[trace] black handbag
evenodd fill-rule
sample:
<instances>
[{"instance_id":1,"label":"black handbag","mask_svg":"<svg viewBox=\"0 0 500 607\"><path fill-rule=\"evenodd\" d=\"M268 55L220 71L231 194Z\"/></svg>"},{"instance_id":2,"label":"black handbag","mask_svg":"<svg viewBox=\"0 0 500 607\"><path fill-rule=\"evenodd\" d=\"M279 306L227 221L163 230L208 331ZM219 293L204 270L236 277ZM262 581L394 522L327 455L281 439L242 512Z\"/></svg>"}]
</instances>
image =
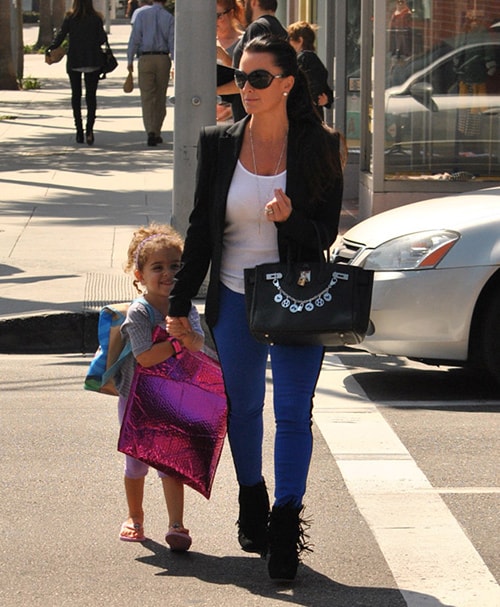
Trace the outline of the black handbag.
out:
<instances>
[{"instance_id":1,"label":"black handbag","mask_svg":"<svg viewBox=\"0 0 500 607\"><path fill-rule=\"evenodd\" d=\"M373 271L347 265L332 263L325 259L318 234L319 262L292 262L263 264L244 271L246 307L250 332L260 342L271 344L340 346L360 343L368 331L373 283Z\"/></svg>"},{"instance_id":2,"label":"black handbag","mask_svg":"<svg viewBox=\"0 0 500 607\"><path fill-rule=\"evenodd\" d=\"M101 72L99 78L102 79L106 78L106 74L110 73L115 70L118 65L118 63L111 49L108 41L106 41L106 48L102 51L103 55L103 64L101 68Z\"/></svg>"}]
</instances>

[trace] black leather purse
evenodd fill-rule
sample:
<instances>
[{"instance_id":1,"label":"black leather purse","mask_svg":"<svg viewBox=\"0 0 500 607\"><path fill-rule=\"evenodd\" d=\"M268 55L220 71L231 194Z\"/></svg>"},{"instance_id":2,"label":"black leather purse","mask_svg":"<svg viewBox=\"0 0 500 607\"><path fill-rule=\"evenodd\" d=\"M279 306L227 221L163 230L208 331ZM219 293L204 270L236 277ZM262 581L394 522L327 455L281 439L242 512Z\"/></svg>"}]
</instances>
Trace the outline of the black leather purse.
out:
<instances>
[{"instance_id":1,"label":"black leather purse","mask_svg":"<svg viewBox=\"0 0 500 607\"><path fill-rule=\"evenodd\" d=\"M113 54L108 41L106 41L106 47L104 51L102 51L103 55L103 64L101 68L101 72L99 78L101 79L105 79L107 74L115 70L118 65L118 62Z\"/></svg>"},{"instance_id":2,"label":"black leather purse","mask_svg":"<svg viewBox=\"0 0 500 607\"><path fill-rule=\"evenodd\" d=\"M373 283L373 271L347 265L331 263L325 257L318 234L318 262L294 262L262 264L244 271L246 307L250 332L260 342L271 344L339 346L361 343L368 329Z\"/></svg>"}]
</instances>

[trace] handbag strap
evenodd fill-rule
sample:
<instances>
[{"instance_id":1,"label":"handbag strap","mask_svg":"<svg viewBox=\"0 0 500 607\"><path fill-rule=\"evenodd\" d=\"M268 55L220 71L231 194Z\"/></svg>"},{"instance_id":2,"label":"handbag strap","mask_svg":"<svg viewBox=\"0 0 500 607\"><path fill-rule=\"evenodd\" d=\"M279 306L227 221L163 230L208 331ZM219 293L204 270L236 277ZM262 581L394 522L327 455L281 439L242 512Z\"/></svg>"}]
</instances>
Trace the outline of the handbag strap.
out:
<instances>
[{"instance_id":1,"label":"handbag strap","mask_svg":"<svg viewBox=\"0 0 500 607\"><path fill-rule=\"evenodd\" d=\"M322 247L321 234L321 230L322 226L315 221L311 220L316 236L316 240L318 256L318 260L320 264L320 273L322 274L327 268L327 264L330 258L330 247L326 248L327 255L325 259L325 251ZM292 268L293 266L291 249L291 245L288 243L287 252L287 275L293 282L294 278ZM307 262L304 262L304 265L307 265Z\"/></svg>"}]
</instances>

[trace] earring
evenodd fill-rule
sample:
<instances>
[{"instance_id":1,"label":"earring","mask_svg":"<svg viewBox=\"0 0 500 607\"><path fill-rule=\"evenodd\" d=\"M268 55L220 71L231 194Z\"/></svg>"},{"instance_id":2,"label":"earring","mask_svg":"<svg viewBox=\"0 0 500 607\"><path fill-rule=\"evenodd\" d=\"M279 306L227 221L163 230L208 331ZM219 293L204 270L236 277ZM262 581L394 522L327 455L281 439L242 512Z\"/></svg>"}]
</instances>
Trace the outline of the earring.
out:
<instances>
[{"instance_id":1,"label":"earring","mask_svg":"<svg viewBox=\"0 0 500 607\"><path fill-rule=\"evenodd\" d=\"M283 96L287 97L288 96L288 92L286 91L284 91L283 94Z\"/></svg>"}]
</instances>

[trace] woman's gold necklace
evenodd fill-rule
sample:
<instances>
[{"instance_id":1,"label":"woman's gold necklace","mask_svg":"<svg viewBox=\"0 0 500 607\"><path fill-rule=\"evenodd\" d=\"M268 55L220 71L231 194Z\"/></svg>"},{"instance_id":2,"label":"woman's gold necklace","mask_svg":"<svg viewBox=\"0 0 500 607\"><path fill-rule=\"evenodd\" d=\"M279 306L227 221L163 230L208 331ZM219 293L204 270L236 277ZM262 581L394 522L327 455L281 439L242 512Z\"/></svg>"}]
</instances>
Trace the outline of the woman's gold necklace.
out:
<instances>
[{"instance_id":1,"label":"woman's gold necklace","mask_svg":"<svg viewBox=\"0 0 500 607\"><path fill-rule=\"evenodd\" d=\"M258 224L260 235L260 229L262 218L262 208L268 201L263 202L263 199L260 184L259 176L257 170L256 159L254 147L253 136L251 127L249 127L250 143L253 164L254 174L256 178L259 207ZM278 161L276 167L272 175L273 179L277 174L283 158L286 147L288 132L288 130L285 134L281 150ZM272 184L271 193L274 188L274 178Z\"/></svg>"}]
</instances>

